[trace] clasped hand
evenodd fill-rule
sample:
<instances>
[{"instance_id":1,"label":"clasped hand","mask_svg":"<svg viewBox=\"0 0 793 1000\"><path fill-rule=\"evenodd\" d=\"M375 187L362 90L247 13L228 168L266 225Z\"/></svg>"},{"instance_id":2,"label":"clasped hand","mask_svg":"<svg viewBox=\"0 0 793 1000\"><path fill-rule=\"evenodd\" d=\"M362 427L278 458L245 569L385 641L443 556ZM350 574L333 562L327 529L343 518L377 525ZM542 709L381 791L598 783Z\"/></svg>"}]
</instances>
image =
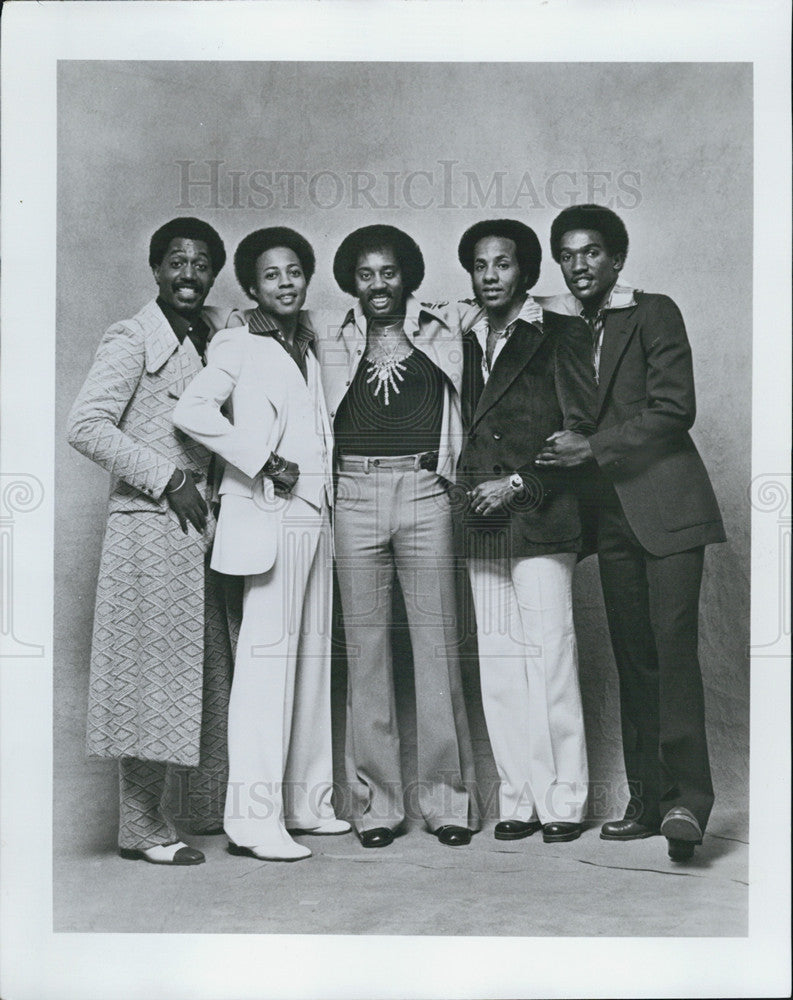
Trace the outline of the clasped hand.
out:
<instances>
[{"instance_id":1,"label":"clasped hand","mask_svg":"<svg viewBox=\"0 0 793 1000\"><path fill-rule=\"evenodd\" d=\"M535 466L544 467L569 468L578 466L594 458L589 440L579 433L567 430L562 430L553 433L547 438L542 450L535 459Z\"/></svg>"}]
</instances>

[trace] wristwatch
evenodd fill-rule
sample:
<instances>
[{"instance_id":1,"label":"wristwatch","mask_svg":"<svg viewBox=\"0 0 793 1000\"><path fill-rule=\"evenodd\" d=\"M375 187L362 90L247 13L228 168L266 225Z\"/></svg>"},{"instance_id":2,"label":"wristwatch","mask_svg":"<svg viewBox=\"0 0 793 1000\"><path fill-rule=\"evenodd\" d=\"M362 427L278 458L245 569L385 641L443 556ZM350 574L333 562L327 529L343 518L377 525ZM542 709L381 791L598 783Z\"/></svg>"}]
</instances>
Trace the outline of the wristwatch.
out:
<instances>
[{"instance_id":1,"label":"wristwatch","mask_svg":"<svg viewBox=\"0 0 793 1000\"><path fill-rule=\"evenodd\" d=\"M515 493L521 492L525 486L524 482L521 476L517 473L513 473L510 477L509 483L511 487Z\"/></svg>"},{"instance_id":2,"label":"wristwatch","mask_svg":"<svg viewBox=\"0 0 793 1000\"><path fill-rule=\"evenodd\" d=\"M263 467L264 474L268 476L276 476L285 471L287 464L286 460L282 457L272 453L270 457Z\"/></svg>"}]
</instances>

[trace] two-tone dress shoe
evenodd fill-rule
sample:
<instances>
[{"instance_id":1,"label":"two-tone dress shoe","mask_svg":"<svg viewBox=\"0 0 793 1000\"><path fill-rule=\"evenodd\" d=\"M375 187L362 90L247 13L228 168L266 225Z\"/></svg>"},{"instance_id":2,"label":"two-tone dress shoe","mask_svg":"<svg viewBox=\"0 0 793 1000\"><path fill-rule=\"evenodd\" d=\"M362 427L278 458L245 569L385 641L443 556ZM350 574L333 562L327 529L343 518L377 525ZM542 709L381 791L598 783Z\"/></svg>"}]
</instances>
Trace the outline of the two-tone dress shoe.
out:
<instances>
[{"instance_id":1,"label":"two-tone dress shoe","mask_svg":"<svg viewBox=\"0 0 793 1000\"><path fill-rule=\"evenodd\" d=\"M643 839L658 835L660 831L657 827L643 824L635 820L626 818L622 820L607 822L601 827L600 839L616 841L629 841Z\"/></svg>"},{"instance_id":2,"label":"two-tone dress shoe","mask_svg":"<svg viewBox=\"0 0 793 1000\"><path fill-rule=\"evenodd\" d=\"M180 841L168 844L158 845L144 849L119 848L119 856L126 860L142 860L152 864L176 866L189 866L204 863L205 857L201 851L190 847Z\"/></svg>"},{"instance_id":3,"label":"two-tone dress shoe","mask_svg":"<svg viewBox=\"0 0 793 1000\"><path fill-rule=\"evenodd\" d=\"M243 857L248 857L263 861L274 862L293 862L305 859L312 856L311 850L304 846L294 842L290 844L281 842L271 845L241 846L229 840L227 847L228 853L234 856Z\"/></svg>"},{"instance_id":4,"label":"two-tone dress shoe","mask_svg":"<svg viewBox=\"0 0 793 1000\"><path fill-rule=\"evenodd\" d=\"M674 807L666 813L660 827L661 833L667 838L669 858L674 861L683 861L690 860L694 853L695 846L702 843L702 831L698 821L691 811L684 807Z\"/></svg>"},{"instance_id":5,"label":"two-tone dress shoe","mask_svg":"<svg viewBox=\"0 0 793 1000\"><path fill-rule=\"evenodd\" d=\"M386 847L392 844L395 837L394 831L386 827L381 827L357 832L362 846L365 848L379 848Z\"/></svg>"},{"instance_id":6,"label":"two-tone dress shoe","mask_svg":"<svg viewBox=\"0 0 793 1000\"><path fill-rule=\"evenodd\" d=\"M583 828L583 824L579 823L561 822L553 822L555 823L544 824L542 828L543 834L543 842L548 843L569 842L578 839L581 835Z\"/></svg>"},{"instance_id":7,"label":"two-tone dress shoe","mask_svg":"<svg viewBox=\"0 0 793 1000\"><path fill-rule=\"evenodd\" d=\"M523 839L530 836L542 829L542 825L539 820L529 821L512 820L502 821L497 823L494 830L494 839L506 841Z\"/></svg>"},{"instance_id":8,"label":"two-tone dress shoe","mask_svg":"<svg viewBox=\"0 0 793 1000\"><path fill-rule=\"evenodd\" d=\"M464 846L470 843L472 836L472 831L464 827L453 825L443 825L434 831L437 838L440 843L447 846Z\"/></svg>"}]
</instances>

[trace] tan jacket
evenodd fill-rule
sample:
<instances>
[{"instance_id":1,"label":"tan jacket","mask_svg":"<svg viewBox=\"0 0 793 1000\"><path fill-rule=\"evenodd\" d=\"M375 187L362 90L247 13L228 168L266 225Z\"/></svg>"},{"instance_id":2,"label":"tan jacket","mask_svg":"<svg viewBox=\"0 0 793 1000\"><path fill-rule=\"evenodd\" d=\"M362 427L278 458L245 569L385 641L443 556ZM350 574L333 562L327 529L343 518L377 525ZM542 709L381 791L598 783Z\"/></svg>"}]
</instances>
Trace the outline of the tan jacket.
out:
<instances>
[{"instance_id":1,"label":"tan jacket","mask_svg":"<svg viewBox=\"0 0 793 1000\"><path fill-rule=\"evenodd\" d=\"M202 368L200 359L188 337L181 345L160 308L153 299L133 318L111 325L100 343L92 366L70 413L67 428L69 444L112 474L108 511L162 511L169 508L163 491L176 467L191 471L198 482L206 479L211 453L173 427L171 413L183 390ZM213 332L227 325L233 310L208 307L201 314Z\"/></svg>"},{"instance_id":2,"label":"tan jacket","mask_svg":"<svg viewBox=\"0 0 793 1000\"><path fill-rule=\"evenodd\" d=\"M461 392L463 373L463 355L459 314L456 306L444 303L435 305L421 303L411 294L406 303L405 332L415 347L423 352L446 376L437 473L450 481L454 481L463 439ZM312 318L329 416L332 422L351 384L366 348L367 321L357 301L340 322L325 315L314 314Z\"/></svg>"}]
</instances>

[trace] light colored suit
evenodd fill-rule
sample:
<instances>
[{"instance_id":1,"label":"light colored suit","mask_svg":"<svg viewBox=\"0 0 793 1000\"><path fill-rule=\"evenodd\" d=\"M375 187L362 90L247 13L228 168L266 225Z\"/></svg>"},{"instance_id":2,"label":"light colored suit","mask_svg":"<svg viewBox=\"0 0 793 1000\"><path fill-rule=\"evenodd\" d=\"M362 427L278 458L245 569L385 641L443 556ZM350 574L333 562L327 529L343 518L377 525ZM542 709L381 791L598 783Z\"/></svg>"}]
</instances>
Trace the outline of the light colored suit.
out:
<instances>
[{"instance_id":1,"label":"light colored suit","mask_svg":"<svg viewBox=\"0 0 793 1000\"><path fill-rule=\"evenodd\" d=\"M224 827L232 842L276 856L286 839L285 827L313 828L333 818L330 689L331 548L328 510L332 494L331 463L332 437L323 396L318 364L310 349L306 355L307 379L274 336L252 333L247 326L220 332L210 345L206 367L184 392L172 416L176 426L225 460L226 466L220 488L221 506L212 559L213 569L245 577L243 619L238 643L229 713L229 774ZM272 482L261 471L272 451L298 464L301 473L289 499L274 495ZM232 420L221 411L230 404Z\"/></svg>"},{"instance_id":2,"label":"light colored suit","mask_svg":"<svg viewBox=\"0 0 793 1000\"><path fill-rule=\"evenodd\" d=\"M205 489L211 453L173 428L170 412L186 386L201 369L201 361L188 337L181 344L155 300L151 300L133 317L114 324L106 331L68 420L68 443L112 474L107 517L97 584L88 707L88 753L122 760L120 847L145 848L174 839L173 815L159 814L166 767L201 764L204 778L225 773L225 721L231 663L220 582L205 572L205 552L211 543L212 517L202 535L191 529L184 535L163 491L175 468L184 469ZM212 329L228 325L232 311L206 308L201 315ZM144 773L137 782L125 781L135 759ZM216 815L194 816L200 823L217 824Z\"/></svg>"},{"instance_id":3,"label":"light colored suit","mask_svg":"<svg viewBox=\"0 0 793 1000\"><path fill-rule=\"evenodd\" d=\"M249 575L267 572L275 562L284 501L274 496L271 481L260 472L273 451L298 464L301 473L292 493L318 509L332 501L331 459L332 435L319 376L319 365L309 350L307 357L308 384L275 337L251 334L246 325L218 333L210 345L207 366L178 402L172 421L194 439L225 459L225 470L218 490L222 500L212 558L212 568L227 574ZM220 409L229 398L233 422Z\"/></svg>"}]
</instances>

